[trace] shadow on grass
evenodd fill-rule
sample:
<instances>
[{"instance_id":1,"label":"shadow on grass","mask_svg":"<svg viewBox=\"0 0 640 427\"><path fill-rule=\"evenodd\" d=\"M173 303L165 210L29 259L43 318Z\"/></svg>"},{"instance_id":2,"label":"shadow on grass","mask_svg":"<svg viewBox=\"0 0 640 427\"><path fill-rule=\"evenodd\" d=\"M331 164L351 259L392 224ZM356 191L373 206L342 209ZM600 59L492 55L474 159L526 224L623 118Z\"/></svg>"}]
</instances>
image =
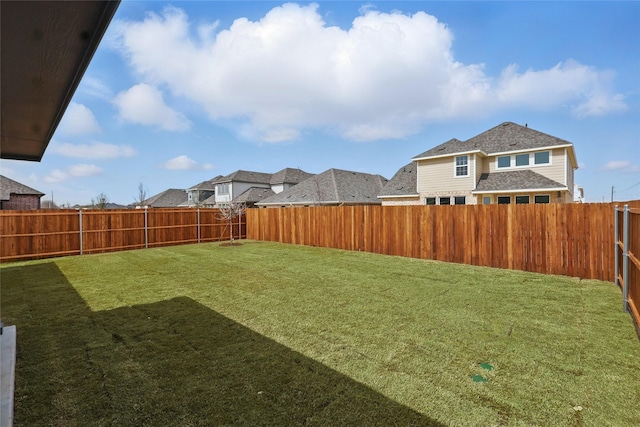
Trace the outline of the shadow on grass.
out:
<instances>
[{"instance_id":1,"label":"shadow on grass","mask_svg":"<svg viewBox=\"0 0 640 427\"><path fill-rule=\"evenodd\" d=\"M92 312L53 262L28 266L2 269L2 316L5 323L18 325L15 426L58 425L70 426L105 425L252 425L350 425L410 425L433 426L442 425L324 365L255 332L187 297L101 312Z\"/></svg>"}]
</instances>

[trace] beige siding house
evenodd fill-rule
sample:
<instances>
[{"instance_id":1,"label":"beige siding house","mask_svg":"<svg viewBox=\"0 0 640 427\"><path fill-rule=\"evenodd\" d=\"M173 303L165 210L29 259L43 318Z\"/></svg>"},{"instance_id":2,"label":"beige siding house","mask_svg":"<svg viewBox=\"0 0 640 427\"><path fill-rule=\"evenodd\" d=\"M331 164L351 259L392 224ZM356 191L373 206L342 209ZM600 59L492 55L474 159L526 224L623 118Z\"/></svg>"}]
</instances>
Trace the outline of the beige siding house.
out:
<instances>
[{"instance_id":1,"label":"beige siding house","mask_svg":"<svg viewBox=\"0 0 640 427\"><path fill-rule=\"evenodd\" d=\"M412 164L402 167L385 187L380 195L383 205L412 204L431 204L446 205L451 204L566 203L573 202L574 172L577 168L577 161L572 143L514 123L505 122L466 141L452 139L412 158Z\"/></svg>"}]
</instances>

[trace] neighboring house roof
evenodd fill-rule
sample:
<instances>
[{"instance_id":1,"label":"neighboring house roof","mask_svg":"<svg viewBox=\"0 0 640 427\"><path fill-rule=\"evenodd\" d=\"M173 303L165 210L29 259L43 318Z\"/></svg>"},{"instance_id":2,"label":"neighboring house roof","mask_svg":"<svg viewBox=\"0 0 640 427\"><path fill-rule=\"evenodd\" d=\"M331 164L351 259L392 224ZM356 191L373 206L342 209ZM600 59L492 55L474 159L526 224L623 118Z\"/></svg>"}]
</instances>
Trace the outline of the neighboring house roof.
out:
<instances>
[{"instance_id":1,"label":"neighboring house roof","mask_svg":"<svg viewBox=\"0 0 640 427\"><path fill-rule=\"evenodd\" d=\"M512 122L505 122L463 142L457 139L453 139L415 156L413 160L419 160L429 158L446 156L460 153L475 152L480 152L486 155L492 155L497 153L546 148L548 147L567 146L573 146L570 142ZM575 154L572 149L573 160L575 160ZM573 162L576 166L578 162Z\"/></svg>"},{"instance_id":2,"label":"neighboring house roof","mask_svg":"<svg viewBox=\"0 0 640 427\"><path fill-rule=\"evenodd\" d=\"M272 175L270 182L271 185L286 184L297 184L305 180L314 175L315 174L308 173L300 169L286 168Z\"/></svg>"},{"instance_id":3,"label":"neighboring house roof","mask_svg":"<svg viewBox=\"0 0 640 427\"><path fill-rule=\"evenodd\" d=\"M222 175L219 175L209 180L206 180L188 188L187 191L203 190L208 191L214 191L215 189L215 185L220 178L222 178Z\"/></svg>"},{"instance_id":4,"label":"neighboring house roof","mask_svg":"<svg viewBox=\"0 0 640 427\"><path fill-rule=\"evenodd\" d=\"M555 181L541 175L531 170L525 170L502 172L486 173L482 174L476 188L473 193L482 193L489 192L493 193L500 192L508 192L521 191L525 192L533 190L566 190L567 187Z\"/></svg>"},{"instance_id":5,"label":"neighboring house roof","mask_svg":"<svg viewBox=\"0 0 640 427\"><path fill-rule=\"evenodd\" d=\"M11 194L22 195L36 195L41 197L44 196L44 193L27 186L4 176L0 174L0 200L9 200Z\"/></svg>"},{"instance_id":6,"label":"neighboring house roof","mask_svg":"<svg viewBox=\"0 0 640 427\"><path fill-rule=\"evenodd\" d=\"M215 205L216 203L216 198L215 194L212 194L212 195L205 199L200 202L200 205L207 206Z\"/></svg>"},{"instance_id":7,"label":"neighboring house roof","mask_svg":"<svg viewBox=\"0 0 640 427\"><path fill-rule=\"evenodd\" d=\"M272 196L276 194L274 191L269 188L265 188L251 187L239 196L233 199L232 203L255 203Z\"/></svg>"},{"instance_id":8,"label":"neighboring house roof","mask_svg":"<svg viewBox=\"0 0 640 427\"><path fill-rule=\"evenodd\" d=\"M380 175L376 175L337 169L330 169L320 174L315 175L296 185L280 193L265 199L256 204L260 206L275 205L316 204L379 204L377 197L388 180Z\"/></svg>"},{"instance_id":9,"label":"neighboring house roof","mask_svg":"<svg viewBox=\"0 0 640 427\"><path fill-rule=\"evenodd\" d=\"M182 189L168 189L164 191L143 201L142 206L163 207L177 207L181 204L187 202L187 193Z\"/></svg>"},{"instance_id":10,"label":"neighboring house roof","mask_svg":"<svg viewBox=\"0 0 640 427\"><path fill-rule=\"evenodd\" d=\"M399 169L393 177L386 183L378 197L386 197L401 196L418 195L417 188L417 176L416 178L417 168L415 162L412 162Z\"/></svg>"},{"instance_id":11,"label":"neighboring house roof","mask_svg":"<svg viewBox=\"0 0 640 427\"><path fill-rule=\"evenodd\" d=\"M269 184L273 175L269 173L256 172L252 171L239 170L225 176L219 177L213 180L215 184L221 183L232 182L261 183L264 184Z\"/></svg>"}]
</instances>

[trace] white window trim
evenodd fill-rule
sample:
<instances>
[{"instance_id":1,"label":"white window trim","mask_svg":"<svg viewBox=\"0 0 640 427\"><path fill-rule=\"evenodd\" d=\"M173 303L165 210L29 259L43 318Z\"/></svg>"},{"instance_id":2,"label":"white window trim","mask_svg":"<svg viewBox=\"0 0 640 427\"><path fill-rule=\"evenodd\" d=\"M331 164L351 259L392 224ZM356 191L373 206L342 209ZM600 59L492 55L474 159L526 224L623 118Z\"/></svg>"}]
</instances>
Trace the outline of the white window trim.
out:
<instances>
[{"instance_id":1,"label":"white window trim","mask_svg":"<svg viewBox=\"0 0 640 427\"><path fill-rule=\"evenodd\" d=\"M536 151L532 153L531 158L533 161L532 167L539 167L550 166L552 165L553 153L551 150L543 150L539 151ZM549 154L549 162L547 163L536 164L535 161L535 154L538 153L542 153L544 152L548 152ZM566 159L566 154L565 157Z\"/></svg>"},{"instance_id":2,"label":"white window trim","mask_svg":"<svg viewBox=\"0 0 640 427\"><path fill-rule=\"evenodd\" d=\"M454 172L454 178L467 178L472 175L471 174L471 157L468 153L464 155L457 155L453 157L454 169L453 174ZM457 173L457 169L458 167L462 167L465 165L457 165L457 161L456 159L460 157L466 157L467 159L467 165L466 163L467 170L467 174L465 175L458 175Z\"/></svg>"},{"instance_id":3,"label":"white window trim","mask_svg":"<svg viewBox=\"0 0 640 427\"><path fill-rule=\"evenodd\" d=\"M538 150L540 151L527 152L513 153L509 154L505 153L500 155L495 156L495 170L507 170L527 168L532 168L545 167L552 166L553 153L552 150ZM535 164L535 154L542 152L549 152L549 163ZM516 165L516 156L523 154L529 154L529 163L526 165ZM500 167L498 164L498 158L501 157L507 157L507 155L510 159L510 166L506 167ZM565 150L565 165L566 163L566 148Z\"/></svg>"}]
</instances>

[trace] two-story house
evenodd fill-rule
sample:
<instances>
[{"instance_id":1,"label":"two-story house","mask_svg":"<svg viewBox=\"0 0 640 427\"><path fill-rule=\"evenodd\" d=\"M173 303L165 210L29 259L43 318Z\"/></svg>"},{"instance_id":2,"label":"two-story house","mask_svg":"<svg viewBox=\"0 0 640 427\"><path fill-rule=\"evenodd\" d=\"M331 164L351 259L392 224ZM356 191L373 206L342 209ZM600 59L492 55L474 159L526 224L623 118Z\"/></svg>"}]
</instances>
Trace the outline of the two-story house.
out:
<instances>
[{"instance_id":1,"label":"two-story house","mask_svg":"<svg viewBox=\"0 0 640 427\"><path fill-rule=\"evenodd\" d=\"M379 196L382 200L383 205L408 204L448 205L452 204L567 203L573 202L574 172L578 167L573 144L567 141L512 122L505 122L466 141L452 139L414 157L412 163L401 168L385 187Z\"/></svg>"},{"instance_id":2,"label":"two-story house","mask_svg":"<svg viewBox=\"0 0 640 427\"><path fill-rule=\"evenodd\" d=\"M290 168L285 168L275 174L242 170L238 170L225 176L218 176L212 179L198 184L186 190L188 197L185 206L219 207L233 203L242 203L251 208L256 202L279 193L288 189L313 175L300 169Z\"/></svg>"}]
</instances>

